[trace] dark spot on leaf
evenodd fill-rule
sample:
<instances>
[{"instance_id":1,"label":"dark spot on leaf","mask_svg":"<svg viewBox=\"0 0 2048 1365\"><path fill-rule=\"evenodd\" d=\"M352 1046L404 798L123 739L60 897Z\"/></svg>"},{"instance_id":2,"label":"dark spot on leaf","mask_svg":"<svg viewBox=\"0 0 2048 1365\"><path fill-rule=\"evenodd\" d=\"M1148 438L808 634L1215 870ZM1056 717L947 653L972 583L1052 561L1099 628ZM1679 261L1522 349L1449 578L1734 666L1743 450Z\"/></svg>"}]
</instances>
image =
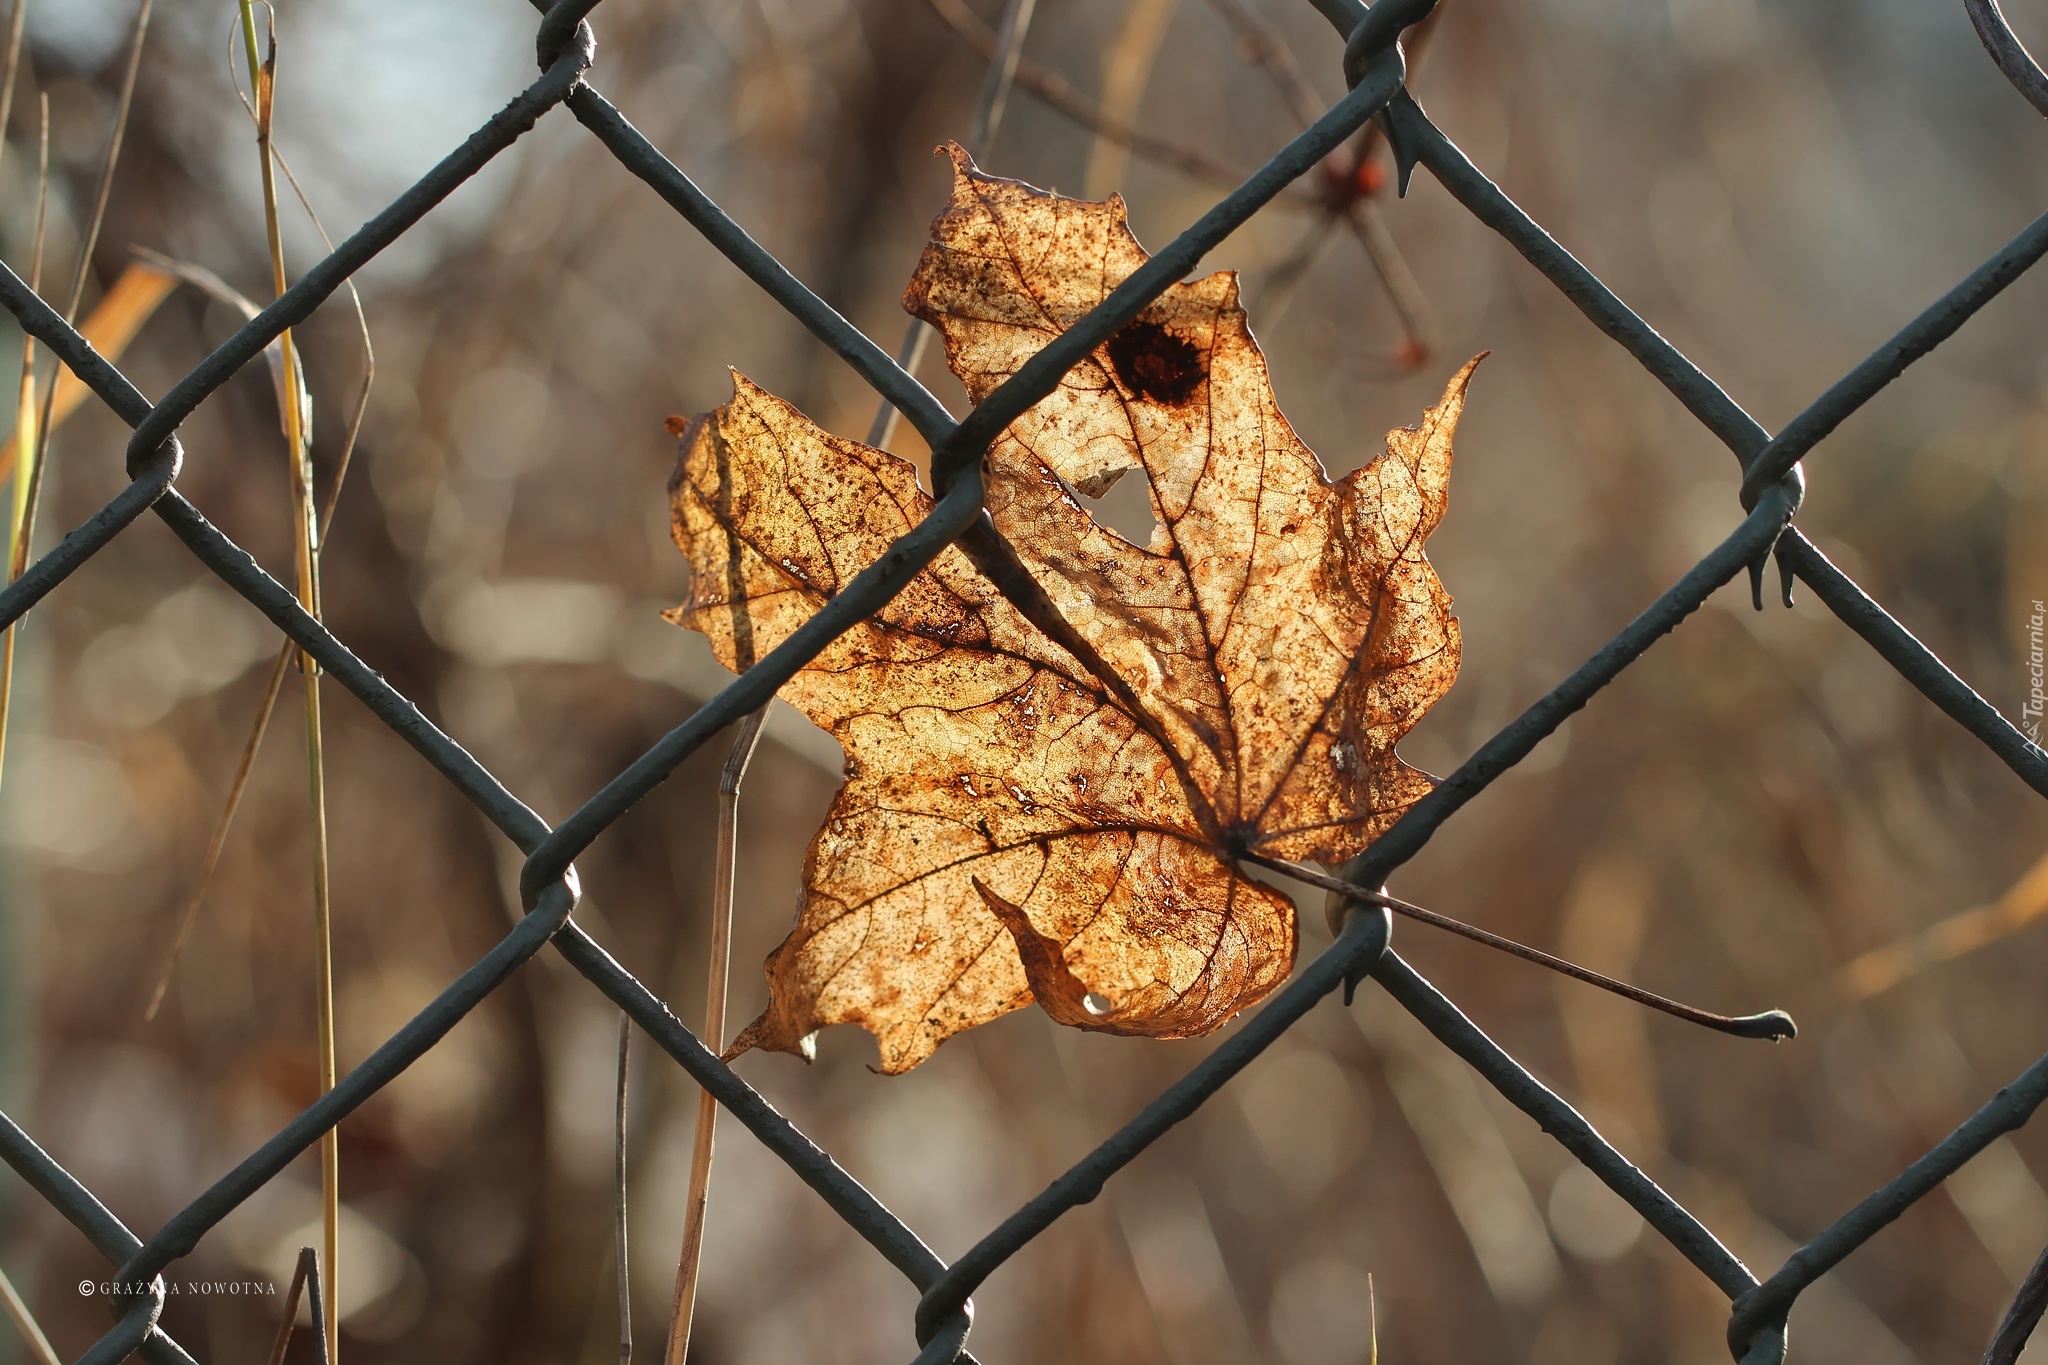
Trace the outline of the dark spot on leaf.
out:
<instances>
[{"instance_id":1,"label":"dark spot on leaf","mask_svg":"<svg viewBox=\"0 0 2048 1365\"><path fill-rule=\"evenodd\" d=\"M1118 380L1137 397L1177 406L1187 403L1207 375L1202 354L1193 343L1153 322L1137 320L1125 325L1105 345Z\"/></svg>"}]
</instances>

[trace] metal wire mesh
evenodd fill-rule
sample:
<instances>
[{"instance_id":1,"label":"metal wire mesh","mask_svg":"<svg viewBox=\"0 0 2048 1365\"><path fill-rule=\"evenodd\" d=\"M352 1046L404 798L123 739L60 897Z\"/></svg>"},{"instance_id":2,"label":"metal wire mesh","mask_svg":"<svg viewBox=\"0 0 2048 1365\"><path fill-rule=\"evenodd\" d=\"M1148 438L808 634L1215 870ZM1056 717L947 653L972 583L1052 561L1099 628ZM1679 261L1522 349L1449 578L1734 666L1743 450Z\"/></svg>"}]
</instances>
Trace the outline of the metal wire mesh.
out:
<instances>
[{"instance_id":1,"label":"metal wire mesh","mask_svg":"<svg viewBox=\"0 0 2048 1365\"><path fill-rule=\"evenodd\" d=\"M1406 93L1398 35L1429 12L1434 0L1313 0L1344 39L1349 94L959 422L894 359L802 284L584 81L595 43L586 19L598 0L556 0L536 32L539 80L153 403L3 264L0 301L133 429L126 462L132 482L0 594L0 626L14 622L146 511L154 511L205 566L254 605L466 797L524 854L521 921L366 1061L144 1240L1 1113L0 1156L113 1264L115 1325L80 1360L192 1360L157 1324L166 1298L161 1273L330 1129L419 1058L528 959L550 944L922 1292L913 1326L920 1363L966 1360L973 1292L992 1272L1196 1109L1327 995L1372 980L1633 1208L1730 1300L1729 1350L1748 1365L1784 1358L1788 1315L1802 1291L2048 1099L2048 1056L2024 1071L1953 1132L1760 1280L1708 1229L1389 948L1385 913L1353 913L1331 945L1203 1062L950 1265L742 1079L576 924L575 857L709 738L762 704L836 636L881 606L981 514L980 456L992 438L1229 234L1372 118L1382 117L1404 181L1418 164L1536 267L1599 328L1628 351L1738 457L1743 517L1722 543L1568 677L1488 741L1345 872L1360 887L1378 887L1462 807L1746 567L1757 584L1774 556L1787 600L1798 580L1909 682L2046 797L2048 758L1791 525L1805 486L1800 460L1838 425L2048 252L2045 214L1772 436L1491 183ZM906 417L933 448L935 510L793 635L552 829L334 635L177 490L180 423L217 389L557 105L563 105L608 150ZM2000 67L2030 99L2047 86L1987 0L1971 0L1971 13ZM2014 1307L2040 1295L2046 1256Z\"/></svg>"}]
</instances>

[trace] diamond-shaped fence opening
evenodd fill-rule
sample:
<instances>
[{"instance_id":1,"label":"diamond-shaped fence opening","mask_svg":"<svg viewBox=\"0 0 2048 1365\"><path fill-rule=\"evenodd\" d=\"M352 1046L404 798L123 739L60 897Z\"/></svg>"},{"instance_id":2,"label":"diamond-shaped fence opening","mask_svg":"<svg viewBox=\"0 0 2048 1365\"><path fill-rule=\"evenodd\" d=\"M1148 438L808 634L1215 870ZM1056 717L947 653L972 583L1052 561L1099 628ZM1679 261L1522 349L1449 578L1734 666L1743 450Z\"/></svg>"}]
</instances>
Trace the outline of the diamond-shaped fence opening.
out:
<instances>
[{"instance_id":1,"label":"diamond-shaped fence opening","mask_svg":"<svg viewBox=\"0 0 2048 1365\"><path fill-rule=\"evenodd\" d=\"M13 623L146 513L154 514L202 565L301 647L519 850L522 915L511 931L358 1066L145 1239L128 1228L13 1121L0 1116L0 1156L108 1259L115 1324L82 1361L191 1359L158 1324L166 1293L160 1276L358 1106L400 1077L535 954L555 953L615 1005L921 1294L903 1349L922 1363L970 1358L971 1296L1001 1267L1212 1097L1327 996L1381 990L1632 1209L1729 1302L1728 1341L1736 1359L1755 1365L1784 1358L1787 1317L1803 1291L2004 1134L2025 1123L2048 1092L2048 1058L2023 1071L1963 1123L1760 1281L1707 1226L1461 1013L1458 1007L1389 947L1385 915L1353 912L1327 948L1151 1104L950 1263L718 1058L576 922L576 858L711 738L760 705L835 636L880 607L981 512L980 454L992 437L1232 232L1378 117L1405 176L1419 168L1510 245L1736 455L1725 538L1621 631L1484 743L1345 873L1358 887L1377 888L1451 819L1724 586L1774 563L1786 589L1801 583L1900 676L2040 794L2048 795L2048 757L1887 613L1792 524L1804 491L1801 458L2048 251L2048 216L2035 222L1774 434L1764 429L1479 171L1405 90L1401 33L1428 15L1431 0L1316 0L1342 40L1350 92L959 422L899 364L768 253L588 83L595 0L557 0L537 28L538 80L153 403L11 271L0 271L0 300L129 426L128 485L0 594L0 623ZM940 496L931 515L793 636L648 749L557 825L551 826L337 637L178 490L181 424L207 399L557 106L897 410L931 446ZM2002 70L2038 105L2048 85L1984 0L1971 11ZM2043 1290L2038 1265L2015 1307L2016 1322Z\"/></svg>"}]
</instances>

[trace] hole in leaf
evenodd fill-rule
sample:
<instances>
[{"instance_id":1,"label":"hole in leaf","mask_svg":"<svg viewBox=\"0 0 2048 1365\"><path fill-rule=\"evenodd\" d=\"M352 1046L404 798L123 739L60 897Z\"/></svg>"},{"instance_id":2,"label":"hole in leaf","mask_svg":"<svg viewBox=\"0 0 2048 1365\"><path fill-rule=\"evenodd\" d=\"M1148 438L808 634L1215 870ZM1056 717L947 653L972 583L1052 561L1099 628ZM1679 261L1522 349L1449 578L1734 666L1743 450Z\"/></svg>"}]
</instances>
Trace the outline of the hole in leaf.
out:
<instances>
[{"instance_id":1,"label":"hole in leaf","mask_svg":"<svg viewBox=\"0 0 2048 1365\"><path fill-rule=\"evenodd\" d=\"M1093 497L1088 509L1091 516L1097 523L1139 549L1149 549L1160 524L1154 510L1149 479L1143 470L1129 470L1114 479L1106 489Z\"/></svg>"}]
</instances>

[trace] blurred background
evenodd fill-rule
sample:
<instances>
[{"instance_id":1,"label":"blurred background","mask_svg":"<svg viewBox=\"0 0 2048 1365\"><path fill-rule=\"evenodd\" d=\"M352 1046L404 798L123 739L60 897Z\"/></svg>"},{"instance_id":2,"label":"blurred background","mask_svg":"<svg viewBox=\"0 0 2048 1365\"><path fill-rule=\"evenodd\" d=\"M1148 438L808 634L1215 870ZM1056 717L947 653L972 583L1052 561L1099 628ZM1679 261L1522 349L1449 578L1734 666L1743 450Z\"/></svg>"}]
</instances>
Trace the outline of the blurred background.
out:
<instances>
[{"instance_id":1,"label":"blurred background","mask_svg":"<svg viewBox=\"0 0 2048 1365\"><path fill-rule=\"evenodd\" d=\"M1789 1008L1802 1031L1779 1047L1715 1036L1413 925L1395 936L1407 957L1763 1273L1962 1119L2047 1045L2048 809L1811 599L1757 613L1730 587L1460 816L1393 883L1395 893L1718 1011ZM359 276L378 368L325 563L333 629L551 821L569 811L722 683L701 643L657 618L685 584L666 526L667 417L723 402L734 366L841 434L862 434L875 404L862 384L558 111ZM2047 130L1985 58L1959 4L1868 0L1448 0L1412 71L1419 100L1487 173L1772 429L2048 205ZM39 607L26 628L0 807L0 1103L134 1228L148 1232L314 1097L313 943L299 682L287 689L160 1013L144 1018L263 692L276 634L146 517ZM1705 1362L1724 1358L1725 1301L1611 1195L1372 988L1329 1004L977 1293L979 1359L1330 1365L1387 1362ZM1427 176L1402 199L1342 158L1217 249L1209 264L1239 272L1283 409L1335 474L1364 462L1482 348L1446 521L1429 548L1464 623L1464 677L1402 747L1411 763L1443 774L1646 605L1739 519L1734 462L1645 374ZM344 1355L351 1362L616 1360L610 1185L616 1012L547 952L341 1128ZM798 275L889 348L903 335L898 298L948 184L935 144L968 135L998 6L979 0L607 0L592 81ZM1812 455L1805 531L2008 716L2025 700L2028 615L2048 592L2048 277L2025 278ZM1073 193L1124 192L1140 239L1159 246L1342 91L1339 41L1309 5L1281 0L1041 0L988 169ZM950 1259L1211 1048L1080 1035L1028 1009L957 1039L911 1076L878 1077L865 1034L828 1032L817 1065L753 1054L738 1069ZM532 78L533 12L514 0L279 0L278 142L337 239L383 205ZM341 1065L353 1065L502 934L517 908L511 848L337 686L326 690ZM1800 1300L1794 1361L1973 1361L2048 1233L2048 1131L2005 1138ZM905 1360L914 1292L749 1135L721 1126L694 1359L735 1364ZM86 307L147 247L270 297L255 146L230 78L228 0L158 0ZM23 271L34 227L38 95L50 102L49 295L70 275L115 111L136 0L30 0L27 58L0 165L0 249ZM589 931L690 1021L703 1011L719 740L580 858ZM764 1003L758 963L789 927L802 852L839 779L836 745L782 708L748 777L741 818L732 1026ZM186 423L186 495L289 582L289 488L271 389L251 367ZM658 1355L679 1242L697 1091L643 1041L631 1097L631 1266L641 1359ZM0 1261L67 1359L105 1330L101 1259L12 1175L0 1179ZM286 1282L294 1249L318 1238L318 1168L309 1156L206 1239L181 1278ZM43 526L54 537L119 487L123 429L91 403L55 437ZM363 370L353 315L340 295L303 329L322 481L332 479ZM181 285L140 332L123 368L156 395L240 323L233 308ZM207 1362L260 1358L277 1299L176 1297L164 1324ZM294 274L322 250L295 209L285 239ZM2012 0L2021 35L2048 47L2048 8ZM1304 900L1303 960L1329 941L1318 896ZM956 407L961 393L933 357L922 377Z\"/></svg>"}]
</instances>

